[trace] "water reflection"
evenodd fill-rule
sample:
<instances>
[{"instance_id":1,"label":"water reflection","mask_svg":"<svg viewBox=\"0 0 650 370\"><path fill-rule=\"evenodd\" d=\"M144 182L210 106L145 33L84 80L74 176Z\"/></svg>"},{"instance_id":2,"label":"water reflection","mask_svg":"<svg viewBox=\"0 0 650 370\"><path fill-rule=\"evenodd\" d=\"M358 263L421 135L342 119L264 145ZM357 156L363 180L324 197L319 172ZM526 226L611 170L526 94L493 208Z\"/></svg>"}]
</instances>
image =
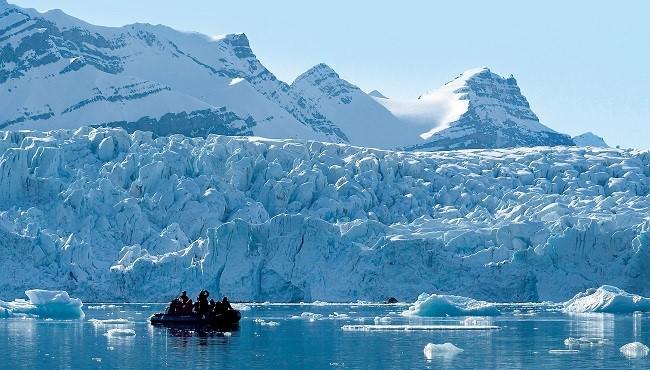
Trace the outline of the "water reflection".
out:
<instances>
[{"instance_id":1,"label":"water reflection","mask_svg":"<svg viewBox=\"0 0 650 370\"><path fill-rule=\"evenodd\" d=\"M614 336L615 326L615 315L606 313L575 313L568 315L570 332L571 336L580 337L612 338Z\"/></svg>"}]
</instances>

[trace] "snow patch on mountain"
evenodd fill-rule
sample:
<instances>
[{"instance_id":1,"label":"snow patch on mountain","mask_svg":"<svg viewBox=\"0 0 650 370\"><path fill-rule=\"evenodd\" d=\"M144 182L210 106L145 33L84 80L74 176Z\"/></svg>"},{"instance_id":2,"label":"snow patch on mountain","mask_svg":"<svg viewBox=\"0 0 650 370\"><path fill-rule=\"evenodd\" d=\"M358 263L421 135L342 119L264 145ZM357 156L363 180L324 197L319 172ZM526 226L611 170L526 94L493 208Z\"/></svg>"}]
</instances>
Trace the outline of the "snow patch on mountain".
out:
<instances>
[{"instance_id":1,"label":"snow patch on mountain","mask_svg":"<svg viewBox=\"0 0 650 370\"><path fill-rule=\"evenodd\" d=\"M598 136L591 132L589 132L573 137L573 140L576 146L581 146L601 147L605 148L609 147L602 137Z\"/></svg>"},{"instance_id":2,"label":"snow patch on mountain","mask_svg":"<svg viewBox=\"0 0 650 370\"><path fill-rule=\"evenodd\" d=\"M387 97L380 92L381 91L375 90L373 90L367 94L370 96L376 98L388 99L388 97Z\"/></svg>"},{"instance_id":3,"label":"snow patch on mountain","mask_svg":"<svg viewBox=\"0 0 650 370\"><path fill-rule=\"evenodd\" d=\"M359 299L381 301L389 297L413 301L423 290L493 301L565 300L588 287L610 284L647 297L650 274L650 202L650 153L643 151L580 147L414 152L387 151L320 142L220 136L193 138L176 135L154 138L150 132L83 128L76 131L0 131L0 194L0 260L4 273L0 279L0 294L11 299L31 287L66 290L85 300L167 300L179 291L204 289L244 301L353 301Z\"/></svg>"},{"instance_id":4,"label":"snow patch on mountain","mask_svg":"<svg viewBox=\"0 0 650 370\"><path fill-rule=\"evenodd\" d=\"M409 130L385 108L356 86L340 78L336 72L325 64L319 64L298 77L290 87L308 101L333 122L345 133L349 142L361 146L383 148L391 148L402 147L411 143L418 141L417 133Z\"/></svg>"}]
</instances>

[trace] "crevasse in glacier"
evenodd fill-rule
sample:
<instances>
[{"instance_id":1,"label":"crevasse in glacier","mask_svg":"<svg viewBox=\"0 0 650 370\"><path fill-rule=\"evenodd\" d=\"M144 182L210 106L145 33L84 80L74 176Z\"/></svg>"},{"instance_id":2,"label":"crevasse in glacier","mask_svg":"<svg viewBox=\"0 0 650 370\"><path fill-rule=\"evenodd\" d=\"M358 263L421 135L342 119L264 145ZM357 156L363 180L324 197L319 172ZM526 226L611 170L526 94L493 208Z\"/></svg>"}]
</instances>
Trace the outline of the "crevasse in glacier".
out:
<instances>
[{"instance_id":1,"label":"crevasse in glacier","mask_svg":"<svg viewBox=\"0 0 650 370\"><path fill-rule=\"evenodd\" d=\"M189 138L178 135L155 138L147 132L83 128L48 132L10 131L0 133L0 260L4 273L0 280L0 292L11 299L29 288L64 289L85 300L166 300L181 290L205 289L240 300L273 301L328 300L332 301L379 300L391 296L412 302L422 291L459 295L485 300L565 300L584 289L609 283L630 292L647 295L650 263L649 178L650 153L643 151L596 148L530 148L419 153L387 151L320 142L219 136Z\"/></svg>"}]
</instances>

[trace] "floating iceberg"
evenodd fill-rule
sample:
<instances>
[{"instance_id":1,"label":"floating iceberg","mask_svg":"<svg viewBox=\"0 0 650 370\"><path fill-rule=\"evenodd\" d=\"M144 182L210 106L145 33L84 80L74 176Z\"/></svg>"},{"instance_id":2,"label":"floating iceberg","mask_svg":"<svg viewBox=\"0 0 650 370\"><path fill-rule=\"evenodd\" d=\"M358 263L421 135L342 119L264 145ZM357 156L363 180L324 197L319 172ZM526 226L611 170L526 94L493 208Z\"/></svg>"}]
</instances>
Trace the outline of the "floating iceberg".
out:
<instances>
[{"instance_id":1,"label":"floating iceberg","mask_svg":"<svg viewBox=\"0 0 650 370\"><path fill-rule=\"evenodd\" d=\"M438 317L451 316L495 316L500 315L500 312L494 304L465 297L452 295L448 295L430 294L422 293L414 303L408 309L402 313L405 316Z\"/></svg>"},{"instance_id":2,"label":"floating iceberg","mask_svg":"<svg viewBox=\"0 0 650 370\"><path fill-rule=\"evenodd\" d=\"M564 304L564 311L574 313L585 313L589 312L606 313L630 313L636 311L650 311L650 298L628 293L614 286L604 285L596 289L592 288L584 292L578 294Z\"/></svg>"},{"instance_id":3,"label":"floating iceberg","mask_svg":"<svg viewBox=\"0 0 650 370\"><path fill-rule=\"evenodd\" d=\"M254 320L255 323L260 325L261 326L268 326L270 327L279 326L279 322L273 321L268 321L259 318Z\"/></svg>"},{"instance_id":4,"label":"floating iceberg","mask_svg":"<svg viewBox=\"0 0 650 370\"><path fill-rule=\"evenodd\" d=\"M116 328L114 329L110 329L105 335L110 338L127 337L132 337L136 335L135 331L132 329L120 329Z\"/></svg>"},{"instance_id":5,"label":"floating iceberg","mask_svg":"<svg viewBox=\"0 0 650 370\"><path fill-rule=\"evenodd\" d=\"M426 358L430 360L437 356L442 356L446 357L450 356L454 356L464 351L460 348L452 344L447 342L448 343L439 344L429 343L425 346L423 351Z\"/></svg>"},{"instance_id":6,"label":"floating iceberg","mask_svg":"<svg viewBox=\"0 0 650 370\"><path fill-rule=\"evenodd\" d=\"M564 340L564 345L570 348L585 346L598 346L606 344L608 340L604 338L590 337L583 337L577 338L569 337Z\"/></svg>"},{"instance_id":7,"label":"floating iceberg","mask_svg":"<svg viewBox=\"0 0 650 370\"><path fill-rule=\"evenodd\" d=\"M63 291L52 291L36 289L34 290L27 290L25 293L29 300L17 299L12 302L8 302L0 301L0 317L27 317L57 319L65 320L82 319L86 316L81 307L83 306L82 301L76 298L70 298L67 292Z\"/></svg>"},{"instance_id":8,"label":"floating iceberg","mask_svg":"<svg viewBox=\"0 0 650 370\"><path fill-rule=\"evenodd\" d=\"M623 345L619 350L624 356L630 358L639 358L646 357L650 352L650 348L644 344L639 342L634 342Z\"/></svg>"}]
</instances>

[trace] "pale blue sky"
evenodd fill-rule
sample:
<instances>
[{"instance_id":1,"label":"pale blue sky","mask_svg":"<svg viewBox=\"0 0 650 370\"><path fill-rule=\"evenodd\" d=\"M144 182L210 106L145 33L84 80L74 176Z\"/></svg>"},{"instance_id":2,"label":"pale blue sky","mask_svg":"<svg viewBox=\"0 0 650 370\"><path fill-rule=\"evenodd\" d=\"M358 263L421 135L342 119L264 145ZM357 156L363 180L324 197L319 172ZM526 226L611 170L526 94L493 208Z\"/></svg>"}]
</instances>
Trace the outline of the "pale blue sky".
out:
<instances>
[{"instance_id":1,"label":"pale blue sky","mask_svg":"<svg viewBox=\"0 0 650 370\"><path fill-rule=\"evenodd\" d=\"M367 1L342 0L322 1L219 1L197 0L174 1L162 0L8 0L18 5L45 10L56 8L94 24L117 26L135 22L160 23L179 29L196 31L211 35L244 32L248 35L253 50L264 64L281 79L290 82L298 75L315 64L325 62L346 79L367 91L377 89L389 97L411 98L440 85L469 68L485 66L502 75L514 74L540 120L556 130L574 135L590 130L605 137L610 145L650 148L649 122L650 118L650 1L546 1L533 4L528 1Z\"/></svg>"}]
</instances>

